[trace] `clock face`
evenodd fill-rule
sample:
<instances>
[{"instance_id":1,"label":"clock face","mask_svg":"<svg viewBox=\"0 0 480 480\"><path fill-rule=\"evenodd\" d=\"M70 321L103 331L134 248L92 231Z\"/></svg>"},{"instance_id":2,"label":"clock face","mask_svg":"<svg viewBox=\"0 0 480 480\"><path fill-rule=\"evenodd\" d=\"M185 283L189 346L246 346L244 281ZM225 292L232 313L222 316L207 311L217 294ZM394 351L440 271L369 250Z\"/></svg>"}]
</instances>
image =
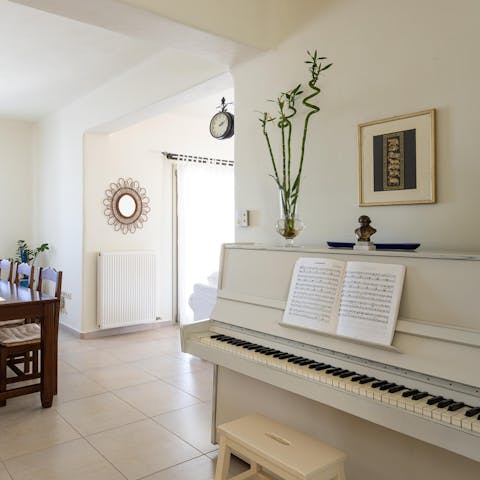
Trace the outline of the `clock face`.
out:
<instances>
[{"instance_id":1,"label":"clock face","mask_svg":"<svg viewBox=\"0 0 480 480\"><path fill-rule=\"evenodd\" d=\"M213 137L217 139L223 139L230 138L233 134L233 115L228 112L219 112L212 117L210 124L210 132Z\"/></svg>"}]
</instances>

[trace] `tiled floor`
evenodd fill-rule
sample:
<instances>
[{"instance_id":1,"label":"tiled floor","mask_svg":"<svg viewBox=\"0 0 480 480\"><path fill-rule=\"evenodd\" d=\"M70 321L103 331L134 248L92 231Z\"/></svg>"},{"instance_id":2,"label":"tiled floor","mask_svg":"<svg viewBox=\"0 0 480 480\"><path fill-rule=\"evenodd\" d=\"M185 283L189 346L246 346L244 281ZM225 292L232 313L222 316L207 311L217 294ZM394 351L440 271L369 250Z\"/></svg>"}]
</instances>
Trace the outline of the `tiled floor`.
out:
<instances>
[{"instance_id":1,"label":"tiled floor","mask_svg":"<svg viewBox=\"0 0 480 480\"><path fill-rule=\"evenodd\" d=\"M178 327L162 327L153 331L89 340L80 340L62 330L59 342L59 392L51 409L41 409L39 394L31 395L9 400L6 408L0 409L0 480L106 480L129 479L162 480L213 480L217 448L210 443L212 368L210 364L180 351ZM232 469L239 472L246 467L239 462L235 462Z\"/></svg>"}]
</instances>

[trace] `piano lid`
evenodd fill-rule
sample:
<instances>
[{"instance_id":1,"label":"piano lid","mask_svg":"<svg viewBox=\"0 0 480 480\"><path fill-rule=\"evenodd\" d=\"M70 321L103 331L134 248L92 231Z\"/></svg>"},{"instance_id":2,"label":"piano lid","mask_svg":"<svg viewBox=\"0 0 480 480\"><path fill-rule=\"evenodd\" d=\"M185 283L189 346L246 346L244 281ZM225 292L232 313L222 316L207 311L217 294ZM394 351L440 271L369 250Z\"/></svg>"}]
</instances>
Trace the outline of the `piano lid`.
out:
<instances>
[{"instance_id":1,"label":"piano lid","mask_svg":"<svg viewBox=\"0 0 480 480\"><path fill-rule=\"evenodd\" d=\"M480 281L480 256L421 252L368 252L342 251L326 249L269 247L245 244L228 244L223 247L220 269L218 299L212 315L212 319L302 343L328 349L397 367L411 370L480 388L480 372L477 367L480 356L480 296L477 292ZM334 259L403 264L407 268L400 312L392 349L364 344L341 337L288 327L280 324L283 314L295 261L301 257L325 257Z\"/></svg>"}]
</instances>

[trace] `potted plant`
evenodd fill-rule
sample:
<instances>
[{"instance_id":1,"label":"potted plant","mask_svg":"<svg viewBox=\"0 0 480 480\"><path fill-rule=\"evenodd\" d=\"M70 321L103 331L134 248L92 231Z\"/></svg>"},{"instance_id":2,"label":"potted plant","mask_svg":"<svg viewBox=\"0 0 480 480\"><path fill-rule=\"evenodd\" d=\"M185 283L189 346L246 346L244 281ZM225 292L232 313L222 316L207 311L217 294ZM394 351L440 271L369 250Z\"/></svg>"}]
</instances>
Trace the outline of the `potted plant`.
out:
<instances>
[{"instance_id":1,"label":"potted plant","mask_svg":"<svg viewBox=\"0 0 480 480\"><path fill-rule=\"evenodd\" d=\"M326 57L319 57L316 49L313 54L307 51L308 58L305 62L308 66L310 78L307 84L309 90L301 100L301 104L306 110L301 139L300 150L296 156L292 152L292 138L295 118L298 114L298 102L304 93L301 84L286 92L282 92L273 102L276 104L277 110L274 116L267 112L261 112L260 123L266 142L273 170L272 176L279 190L280 198L280 218L277 223L277 232L285 238L288 244L293 244L293 240L303 229L303 224L299 218L297 206L300 190L308 130L311 117L319 112L320 108L313 102L315 98L321 91L317 84L321 73L331 67L333 63L326 63ZM276 126L280 134L280 159L276 158L268 129L270 125Z\"/></svg>"},{"instance_id":2,"label":"potted plant","mask_svg":"<svg viewBox=\"0 0 480 480\"><path fill-rule=\"evenodd\" d=\"M16 255L13 261L20 263L26 263L33 266L39 254L45 251L49 250L49 243L44 243L34 249L30 248L28 244L25 240L17 240L17 246Z\"/></svg>"}]
</instances>

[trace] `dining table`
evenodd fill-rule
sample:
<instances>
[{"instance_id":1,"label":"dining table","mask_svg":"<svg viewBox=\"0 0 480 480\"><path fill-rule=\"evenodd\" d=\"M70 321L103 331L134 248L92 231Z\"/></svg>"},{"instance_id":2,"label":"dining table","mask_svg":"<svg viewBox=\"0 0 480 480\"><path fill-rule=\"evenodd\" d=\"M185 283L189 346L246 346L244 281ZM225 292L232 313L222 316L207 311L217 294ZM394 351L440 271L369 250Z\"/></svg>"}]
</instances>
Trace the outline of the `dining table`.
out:
<instances>
[{"instance_id":1,"label":"dining table","mask_svg":"<svg viewBox=\"0 0 480 480\"><path fill-rule=\"evenodd\" d=\"M2 322L15 319L34 319L40 322L41 330L41 375L39 384L23 386L10 389L5 392L0 392L0 401L15 397L36 392L40 392L42 407L47 408L52 406L53 399L57 386L58 327L56 320L55 310L58 306L58 299L29 288L13 284L4 280L0 280L0 327Z\"/></svg>"}]
</instances>

